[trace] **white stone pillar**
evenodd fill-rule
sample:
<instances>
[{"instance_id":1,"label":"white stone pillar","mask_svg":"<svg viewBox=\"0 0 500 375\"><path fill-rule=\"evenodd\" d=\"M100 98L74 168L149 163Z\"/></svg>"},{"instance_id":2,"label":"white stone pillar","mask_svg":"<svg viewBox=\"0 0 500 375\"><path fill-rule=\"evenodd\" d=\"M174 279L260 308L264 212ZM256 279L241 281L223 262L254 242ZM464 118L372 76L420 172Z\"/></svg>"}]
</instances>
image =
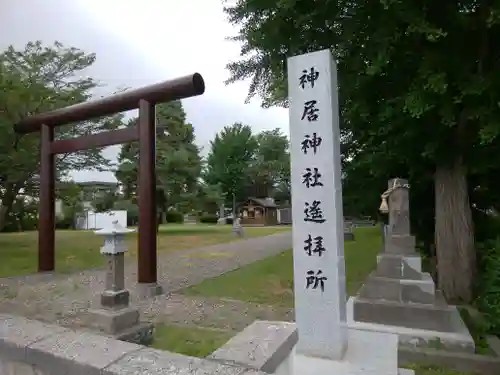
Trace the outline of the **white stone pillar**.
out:
<instances>
[{"instance_id":1,"label":"white stone pillar","mask_svg":"<svg viewBox=\"0 0 500 375\"><path fill-rule=\"evenodd\" d=\"M342 198L340 150L340 137L336 66L329 49L288 58L288 76L291 153L292 205L295 299L295 314L299 339L296 347L297 353L310 357L338 360L342 358L347 347L346 300L345 265L344 260L344 232Z\"/></svg>"}]
</instances>

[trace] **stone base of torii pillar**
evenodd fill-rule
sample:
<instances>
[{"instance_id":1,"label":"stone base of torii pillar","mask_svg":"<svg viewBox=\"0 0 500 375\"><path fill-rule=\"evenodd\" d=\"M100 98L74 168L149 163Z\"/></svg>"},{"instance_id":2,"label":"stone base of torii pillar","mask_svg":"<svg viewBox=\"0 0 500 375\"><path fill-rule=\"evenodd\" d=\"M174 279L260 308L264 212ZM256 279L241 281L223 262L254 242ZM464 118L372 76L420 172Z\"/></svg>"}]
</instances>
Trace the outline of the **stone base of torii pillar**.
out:
<instances>
[{"instance_id":1,"label":"stone base of torii pillar","mask_svg":"<svg viewBox=\"0 0 500 375\"><path fill-rule=\"evenodd\" d=\"M125 234L133 231L120 226L117 222L113 222L112 227L99 230L96 234L105 236L105 244L101 249L101 253L107 257L106 283L105 289L101 295L99 308L89 309L87 317L87 324L90 328L119 340L145 345L149 345L153 340L154 326L150 323L140 321L140 314L137 308L130 307L129 303L130 295L129 291L125 289L125 283L124 270L125 262L124 255L127 250L125 246Z\"/></svg>"}]
</instances>

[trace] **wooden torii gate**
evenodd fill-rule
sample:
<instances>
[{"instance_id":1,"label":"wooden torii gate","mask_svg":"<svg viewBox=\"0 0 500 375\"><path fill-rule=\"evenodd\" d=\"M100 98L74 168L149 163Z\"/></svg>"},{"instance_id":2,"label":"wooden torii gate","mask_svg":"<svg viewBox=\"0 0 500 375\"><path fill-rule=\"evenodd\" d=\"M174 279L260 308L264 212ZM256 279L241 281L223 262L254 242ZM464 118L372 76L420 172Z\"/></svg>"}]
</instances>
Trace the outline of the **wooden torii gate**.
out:
<instances>
[{"instance_id":1,"label":"wooden torii gate","mask_svg":"<svg viewBox=\"0 0 500 375\"><path fill-rule=\"evenodd\" d=\"M138 191L139 216L138 251L138 283L157 283L157 247L156 216L155 127L156 123L155 108L156 104L187 98L203 94L205 90L204 80L200 74L196 73L191 75L129 91L98 100L86 102L28 117L14 125L14 131L19 135L40 132L41 153L38 240L38 272L54 271L55 267L55 155L135 141L139 141L139 168ZM55 127L130 110L139 108L139 122L137 126L70 139L54 140L54 131Z\"/></svg>"}]
</instances>

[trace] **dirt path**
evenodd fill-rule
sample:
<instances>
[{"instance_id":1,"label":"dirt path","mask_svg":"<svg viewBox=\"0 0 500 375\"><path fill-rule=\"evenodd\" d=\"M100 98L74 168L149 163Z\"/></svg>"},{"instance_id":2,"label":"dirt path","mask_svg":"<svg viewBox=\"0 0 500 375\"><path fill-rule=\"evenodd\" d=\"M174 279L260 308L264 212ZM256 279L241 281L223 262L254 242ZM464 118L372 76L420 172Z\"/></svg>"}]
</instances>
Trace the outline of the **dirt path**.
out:
<instances>
[{"instance_id":1,"label":"dirt path","mask_svg":"<svg viewBox=\"0 0 500 375\"><path fill-rule=\"evenodd\" d=\"M254 238L171 254L158 258L158 281L163 287L166 294L144 300L140 295L137 287L136 264L126 264L126 285L131 293L131 303L139 306L146 320L176 324L202 325L209 327L233 330L242 328L256 319L286 319L290 312L269 307L228 300L206 299L170 294L187 286L196 284L208 278L215 277L248 264L291 248L292 244L291 231L268 236ZM104 270L93 270L71 275L33 275L24 277L0 279L0 312L14 314L71 327L79 327L84 325L86 312L90 306L96 305L100 295L104 288Z\"/></svg>"}]
</instances>

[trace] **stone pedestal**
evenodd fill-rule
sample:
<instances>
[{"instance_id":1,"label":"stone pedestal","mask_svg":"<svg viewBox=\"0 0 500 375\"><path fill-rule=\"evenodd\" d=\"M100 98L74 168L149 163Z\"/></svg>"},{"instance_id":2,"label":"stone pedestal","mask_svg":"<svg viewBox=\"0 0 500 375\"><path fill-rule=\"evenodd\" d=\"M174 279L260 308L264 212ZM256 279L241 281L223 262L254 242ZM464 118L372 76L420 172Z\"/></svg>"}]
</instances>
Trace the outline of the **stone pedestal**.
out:
<instances>
[{"instance_id":1,"label":"stone pedestal","mask_svg":"<svg viewBox=\"0 0 500 375\"><path fill-rule=\"evenodd\" d=\"M354 241L355 239L354 233L350 232L344 232L344 241Z\"/></svg>"},{"instance_id":2,"label":"stone pedestal","mask_svg":"<svg viewBox=\"0 0 500 375\"><path fill-rule=\"evenodd\" d=\"M394 332L399 334L401 344L416 346L435 346L438 341L440 347L456 351L474 352L474 342L460 316L456 307L447 304L440 291L435 289L434 281L428 273L422 272L420 255L415 251L415 237L410 234L408 184L406 180L400 179L389 180L389 189L393 189L389 197L389 228L385 240L383 252L378 256L377 268L370 275L355 297L350 299L348 305L349 326L373 331Z\"/></svg>"},{"instance_id":3,"label":"stone pedestal","mask_svg":"<svg viewBox=\"0 0 500 375\"><path fill-rule=\"evenodd\" d=\"M220 225L226 224L225 213L225 207L223 204L219 206L219 217L217 221L217 224Z\"/></svg>"},{"instance_id":4,"label":"stone pedestal","mask_svg":"<svg viewBox=\"0 0 500 375\"><path fill-rule=\"evenodd\" d=\"M389 333L384 333L347 329L347 349L340 360L309 356L298 353L296 349L298 338L297 327L296 323L280 322L256 321L214 352L207 358L229 364L243 366L270 374L281 375L329 375L333 374L352 375L368 374L373 375L411 375L415 373L410 370L399 369L397 356L398 342L397 335Z\"/></svg>"},{"instance_id":5,"label":"stone pedestal","mask_svg":"<svg viewBox=\"0 0 500 375\"><path fill-rule=\"evenodd\" d=\"M241 220L239 217L235 217L237 218L234 218L232 226L232 233L241 238L243 238L245 235L244 230L241 224Z\"/></svg>"},{"instance_id":6,"label":"stone pedestal","mask_svg":"<svg viewBox=\"0 0 500 375\"><path fill-rule=\"evenodd\" d=\"M184 215L183 222L185 224L191 225L195 225L198 224L198 217L195 215Z\"/></svg>"},{"instance_id":7,"label":"stone pedestal","mask_svg":"<svg viewBox=\"0 0 500 375\"><path fill-rule=\"evenodd\" d=\"M160 284L154 283L138 283L136 287L137 294L139 299L147 299L163 294L163 288Z\"/></svg>"},{"instance_id":8,"label":"stone pedestal","mask_svg":"<svg viewBox=\"0 0 500 375\"><path fill-rule=\"evenodd\" d=\"M101 253L107 257L106 283L105 290L101 295L99 308L89 309L88 322L91 328L120 340L146 345L151 343L153 338L153 324L140 322L140 314L138 309L129 306L130 295L129 291L125 289L124 260L124 255L127 249L124 244L125 234L132 231L121 227L115 221L112 228L107 228L97 231L96 234L105 235L105 244L101 249Z\"/></svg>"},{"instance_id":9,"label":"stone pedestal","mask_svg":"<svg viewBox=\"0 0 500 375\"><path fill-rule=\"evenodd\" d=\"M351 241L355 240L355 237L353 231L353 225L350 223L345 223L344 221L344 241Z\"/></svg>"}]
</instances>

